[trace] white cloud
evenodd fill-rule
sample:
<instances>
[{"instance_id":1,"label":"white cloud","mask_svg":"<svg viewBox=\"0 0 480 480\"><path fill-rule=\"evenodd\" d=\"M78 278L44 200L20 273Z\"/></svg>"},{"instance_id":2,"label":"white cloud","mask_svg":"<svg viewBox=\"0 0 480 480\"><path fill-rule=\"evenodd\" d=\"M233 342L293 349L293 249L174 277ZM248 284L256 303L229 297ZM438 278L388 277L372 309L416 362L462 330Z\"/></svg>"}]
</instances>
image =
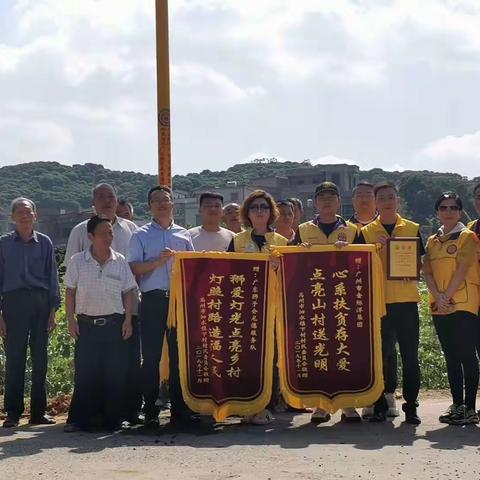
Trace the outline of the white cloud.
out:
<instances>
[{"instance_id":1,"label":"white cloud","mask_svg":"<svg viewBox=\"0 0 480 480\"><path fill-rule=\"evenodd\" d=\"M266 90L260 86L252 86L242 87L237 84L230 78L224 74L204 65L192 63L185 64L174 64L171 68L171 77L176 89L175 94L181 102L188 103L193 102L201 104L210 104L218 102L237 102L264 95Z\"/></svg>"},{"instance_id":2,"label":"white cloud","mask_svg":"<svg viewBox=\"0 0 480 480\"><path fill-rule=\"evenodd\" d=\"M480 161L480 130L471 134L466 134L462 136L448 136L434 141L429 144L422 150L422 154L435 160L449 159L468 160L475 160Z\"/></svg>"}]
</instances>

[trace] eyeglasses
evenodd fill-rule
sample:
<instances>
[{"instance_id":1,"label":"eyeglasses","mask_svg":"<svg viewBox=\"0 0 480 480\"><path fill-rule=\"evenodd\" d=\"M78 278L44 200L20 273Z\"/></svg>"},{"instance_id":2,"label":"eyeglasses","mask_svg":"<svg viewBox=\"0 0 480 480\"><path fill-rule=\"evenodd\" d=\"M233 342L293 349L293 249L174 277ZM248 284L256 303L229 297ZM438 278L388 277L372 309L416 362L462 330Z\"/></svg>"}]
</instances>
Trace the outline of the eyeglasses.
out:
<instances>
[{"instance_id":1,"label":"eyeglasses","mask_svg":"<svg viewBox=\"0 0 480 480\"><path fill-rule=\"evenodd\" d=\"M250 211L265 212L270 210L270 206L266 204L258 204L254 205L251 205L249 208Z\"/></svg>"},{"instance_id":2,"label":"eyeglasses","mask_svg":"<svg viewBox=\"0 0 480 480\"><path fill-rule=\"evenodd\" d=\"M459 211L461 210L459 206L455 205L440 205L438 208L438 210L444 212L448 210L453 211Z\"/></svg>"}]
</instances>

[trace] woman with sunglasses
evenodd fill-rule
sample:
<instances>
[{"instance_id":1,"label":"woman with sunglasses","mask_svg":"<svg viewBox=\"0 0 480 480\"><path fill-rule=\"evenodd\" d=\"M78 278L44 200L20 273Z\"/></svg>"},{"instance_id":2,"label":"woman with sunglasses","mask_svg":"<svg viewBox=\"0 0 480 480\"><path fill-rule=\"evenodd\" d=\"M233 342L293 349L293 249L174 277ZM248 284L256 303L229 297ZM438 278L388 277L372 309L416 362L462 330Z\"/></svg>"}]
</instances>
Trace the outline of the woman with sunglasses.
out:
<instances>
[{"instance_id":1,"label":"woman with sunglasses","mask_svg":"<svg viewBox=\"0 0 480 480\"><path fill-rule=\"evenodd\" d=\"M453 404L439 418L440 422L452 425L462 425L479 422L475 407L479 378L479 368L475 348L479 303L479 268L476 260L477 236L460 221L463 213L463 205L461 200L454 192L444 192L435 203L436 216L442 225L436 234L429 238L426 247L426 253L423 260L423 270L430 293L431 310L434 324L445 358Z\"/></svg>"},{"instance_id":2,"label":"woman with sunglasses","mask_svg":"<svg viewBox=\"0 0 480 480\"><path fill-rule=\"evenodd\" d=\"M287 245L287 239L273 230L273 226L278 218L279 214L277 207L273 198L270 194L262 190L256 190L249 195L244 201L241 207L240 212L241 221L245 227L245 230L235 235L227 251L241 253L258 253L260 252L269 253L272 246L283 246ZM273 422L273 416L272 412L279 399L279 380L278 369L276 365L277 359L276 353L274 359L274 369L272 391L272 396L267 408L256 414L243 419L243 423L249 423L259 425L265 425ZM278 259L274 258L272 261L274 268L278 267Z\"/></svg>"}]
</instances>

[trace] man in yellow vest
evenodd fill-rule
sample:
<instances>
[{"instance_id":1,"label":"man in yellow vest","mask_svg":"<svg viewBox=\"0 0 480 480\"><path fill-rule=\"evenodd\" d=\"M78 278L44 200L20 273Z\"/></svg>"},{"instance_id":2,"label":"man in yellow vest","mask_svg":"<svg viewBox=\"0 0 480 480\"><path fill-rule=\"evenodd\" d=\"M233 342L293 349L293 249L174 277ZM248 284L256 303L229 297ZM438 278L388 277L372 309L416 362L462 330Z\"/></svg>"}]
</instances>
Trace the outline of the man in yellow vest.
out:
<instances>
[{"instance_id":1,"label":"man in yellow vest","mask_svg":"<svg viewBox=\"0 0 480 480\"><path fill-rule=\"evenodd\" d=\"M341 205L341 199L339 190L336 184L326 181L317 186L315 193L315 207L318 214L313 220L300 224L296 233L293 243L298 244L310 245L315 244L334 244L339 246L349 243L353 243L357 234L357 229L354 224L344 220L343 218L337 215ZM316 424L328 422L332 416L322 409L316 409L311 418L311 422ZM342 420L348 422L358 422L362 420L354 408L346 408L342 410Z\"/></svg>"},{"instance_id":2,"label":"man in yellow vest","mask_svg":"<svg viewBox=\"0 0 480 480\"><path fill-rule=\"evenodd\" d=\"M357 243L380 244L384 246L380 251L385 279L385 298L387 315L382 319L382 342L383 364L385 387L385 398L388 404L388 410L395 410L394 399L394 394L397 384L396 359L396 345L398 341L403 367L403 384L402 391L405 402L402 406L407 423L418 425L421 421L417 413L418 395L420 384L420 370L418 357L419 335L419 323L418 304L420 300L417 281L408 280L386 280L386 250L385 246L389 237L419 237L419 256L425 253L419 230L419 225L403 218L399 214L400 200L396 186L390 183L386 182L375 186L374 192L377 210L379 214L377 219L362 228ZM385 411L382 407L375 410L373 421L385 421Z\"/></svg>"},{"instance_id":3,"label":"man in yellow vest","mask_svg":"<svg viewBox=\"0 0 480 480\"><path fill-rule=\"evenodd\" d=\"M477 183L473 191L475 208L478 215L480 217L480 183ZM479 219L472 221L466 226L475 233L480 240L480 218ZM478 325L478 330L476 344L477 354L480 359L480 321ZM477 254L477 258L480 263L480 247Z\"/></svg>"},{"instance_id":4,"label":"man in yellow vest","mask_svg":"<svg viewBox=\"0 0 480 480\"><path fill-rule=\"evenodd\" d=\"M374 190L374 185L366 181L362 181L354 187L352 192L353 196L352 201L354 209L354 214L349 218L349 222L353 223L357 228L359 234L362 227L371 223L378 217L378 213L376 209Z\"/></svg>"}]
</instances>

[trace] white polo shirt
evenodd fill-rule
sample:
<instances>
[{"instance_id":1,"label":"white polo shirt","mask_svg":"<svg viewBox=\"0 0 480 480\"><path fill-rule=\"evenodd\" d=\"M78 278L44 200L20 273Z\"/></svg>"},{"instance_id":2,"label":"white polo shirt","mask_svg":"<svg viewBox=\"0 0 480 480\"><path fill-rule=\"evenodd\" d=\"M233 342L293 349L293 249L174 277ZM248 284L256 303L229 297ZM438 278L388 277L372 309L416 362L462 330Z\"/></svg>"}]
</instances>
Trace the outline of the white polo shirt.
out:
<instances>
[{"instance_id":1,"label":"white polo shirt","mask_svg":"<svg viewBox=\"0 0 480 480\"><path fill-rule=\"evenodd\" d=\"M126 257L128 252L128 248L132 234L137 228L136 224L126 219L116 216L116 221L112 224L113 234L112 249L117 252ZM88 219L76 225L72 230L68 239L66 251L64 259L64 263L67 267L73 255L77 253L82 252L90 248L91 242L88 237L87 227ZM134 299L132 310L133 315L138 315L139 307L139 299L137 294Z\"/></svg>"},{"instance_id":2,"label":"white polo shirt","mask_svg":"<svg viewBox=\"0 0 480 480\"><path fill-rule=\"evenodd\" d=\"M101 265L92 257L90 247L88 249L73 256L68 263L64 281L67 288L76 290L75 299L75 313L93 316L111 315L115 313L124 314L122 294L138 288L129 265L123 255L111 249L111 257L105 264Z\"/></svg>"}]
</instances>

